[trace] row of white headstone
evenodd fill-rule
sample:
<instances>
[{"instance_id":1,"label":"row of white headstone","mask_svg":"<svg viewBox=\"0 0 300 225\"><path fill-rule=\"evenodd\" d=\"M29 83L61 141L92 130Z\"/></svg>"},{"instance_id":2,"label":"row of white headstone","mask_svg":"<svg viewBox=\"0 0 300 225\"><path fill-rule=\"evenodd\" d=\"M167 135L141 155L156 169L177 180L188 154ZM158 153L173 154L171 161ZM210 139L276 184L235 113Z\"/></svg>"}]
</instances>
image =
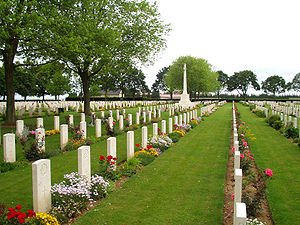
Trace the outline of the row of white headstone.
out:
<instances>
[{"instance_id":1,"label":"row of white headstone","mask_svg":"<svg viewBox=\"0 0 300 225\"><path fill-rule=\"evenodd\" d=\"M235 103L233 102L232 112L233 120L233 126L234 146L235 150L234 155L234 178L235 182L234 191L234 213L233 224L236 225L246 225L247 216L246 209L246 204L241 202L242 192L242 169L240 169L240 157L239 144L237 128L236 120L235 107Z\"/></svg>"},{"instance_id":2,"label":"row of white headstone","mask_svg":"<svg viewBox=\"0 0 300 225\"><path fill-rule=\"evenodd\" d=\"M35 212L48 212L51 208L51 178L50 159L42 159L38 160L32 164L32 179L33 201L33 208ZM90 146L82 146L78 148L78 173L86 177L90 180L91 176L91 167ZM127 160L134 157L134 131L127 131ZM117 157L117 141L116 137L111 137L107 139L107 156ZM142 129L142 147L146 147L148 139L148 127L144 126ZM153 136L158 135L158 123L153 123ZM173 128L172 118L169 118L169 133L171 133ZM166 121L162 119L162 130L165 134L166 126ZM192 113L197 117L197 110L193 110ZM175 116L173 121L177 122L178 120L177 116ZM179 124L183 122L179 119Z\"/></svg>"}]
</instances>

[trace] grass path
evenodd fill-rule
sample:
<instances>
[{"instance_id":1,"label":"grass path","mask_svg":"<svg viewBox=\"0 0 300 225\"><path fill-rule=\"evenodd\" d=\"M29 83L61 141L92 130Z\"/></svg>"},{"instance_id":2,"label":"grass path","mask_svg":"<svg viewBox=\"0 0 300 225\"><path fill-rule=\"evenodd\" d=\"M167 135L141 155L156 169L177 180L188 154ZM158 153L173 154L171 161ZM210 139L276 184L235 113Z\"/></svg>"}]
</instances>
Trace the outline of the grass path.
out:
<instances>
[{"instance_id":1,"label":"grass path","mask_svg":"<svg viewBox=\"0 0 300 225\"><path fill-rule=\"evenodd\" d=\"M190 132L174 146L136 175L131 178L120 188L106 198L96 207L82 217L76 224L222 224L222 214L224 194L224 185L226 169L228 149L230 142L231 104L227 104L221 108L215 113Z\"/></svg>"},{"instance_id":2,"label":"grass path","mask_svg":"<svg viewBox=\"0 0 300 225\"><path fill-rule=\"evenodd\" d=\"M241 120L245 122L257 139L254 141L250 141L250 145L253 153L255 161L259 168L264 169L268 168L272 169L275 174L269 186L269 193L267 194L269 203L275 224L282 225L293 225L300 224L300 151L299 147L294 145L279 133L264 122L264 119L258 117L254 114L250 112L249 108L238 103L238 109L241 115Z\"/></svg>"}]
</instances>

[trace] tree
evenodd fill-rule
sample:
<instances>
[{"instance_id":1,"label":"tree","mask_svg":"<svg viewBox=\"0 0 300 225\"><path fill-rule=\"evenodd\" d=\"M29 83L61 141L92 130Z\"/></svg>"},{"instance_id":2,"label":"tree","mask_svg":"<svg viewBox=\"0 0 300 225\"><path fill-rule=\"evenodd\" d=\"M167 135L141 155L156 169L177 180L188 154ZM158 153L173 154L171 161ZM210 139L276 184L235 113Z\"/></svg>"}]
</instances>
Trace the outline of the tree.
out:
<instances>
[{"instance_id":1,"label":"tree","mask_svg":"<svg viewBox=\"0 0 300 225\"><path fill-rule=\"evenodd\" d=\"M217 86L217 73L212 71L212 65L208 64L206 60L200 58L196 58L191 56L183 56L175 60L171 66L166 76L166 81L170 89L176 89L181 90L183 89L183 85L184 63L186 63L187 69L187 89L188 93L189 93L191 97L193 93L198 92L208 92L215 91Z\"/></svg>"},{"instance_id":2,"label":"tree","mask_svg":"<svg viewBox=\"0 0 300 225\"><path fill-rule=\"evenodd\" d=\"M220 92L227 87L227 83L229 78L227 74L226 74L222 71L217 71L218 75L219 75L217 81L218 79L219 85L217 87L217 93L219 99Z\"/></svg>"},{"instance_id":3,"label":"tree","mask_svg":"<svg viewBox=\"0 0 300 225\"><path fill-rule=\"evenodd\" d=\"M257 77L252 71L246 70L245 71L237 72L233 73L235 74L229 77L227 85L228 85L227 90L230 91L237 90L240 95L241 95L245 100L248 89L252 86L255 90L260 90L260 87L257 81Z\"/></svg>"},{"instance_id":4,"label":"tree","mask_svg":"<svg viewBox=\"0 0 300 225\"><path fill-rule=\"evenodd\" d=\"M144 0L139 1L109 0L98 1L90 0L74 0L74 4L69 7L62 5L56 9L49 8L49 12L44 13L44 23L47 28L48 34L44 33L39 37L39 41L46 47L47 51L43 51L44 55L61 61L71 70L81 78L84 96L84 110L86 115L90 114L90 87L91 81L94 77L101 76L107 65L116 65L118 61L137 62L144 62L151 61L158 52L163 49L166 43L164 37L169 31L169 25L166 25L161 21L156 4L152 4ZM47 14L51 14L49 19Z\"/></svg>"},{"instance_id":5,"label":"tree","mask_svg":"<svg viewBox=\"0 0 300 225\"><path fill-rule=\"evenodd\" d=\"M293 90L296 91L300 91L300 73L299 73L295 75L292 81L293 82L288 83L288 88Z\"/></svg>"},{"instance_id":6,"label":"tree","mask_svg":"<svg viewBox=\"0 0 300 225\"><path fill-rule=\"evenodd\" d=\"M262 82L262 89L263 89L265 93L271 93L275 96L276 93L281 93L285 92L286 87L285 80L281 77L277 75L275 75L267 78L266 80Z\"/></svg>"},{"instance_id":7,"label":"tree","mask_svg":"<svg viewBox=\"0 0 300 225\"><path fill-rule=\"evenodd\" d=\"M55 62L42 66L45 73L49 74L49 79L45 86L46 88L46 92L50 95L55 96L55 100L57 100L58 96L61 95L67 94L71 89L70 84L70 77L65 73L65 69L63 64L56 62Z\"/></svg>"},{"instance_id":8,"label":"tree","mask_svg":"<svg viewBox=\"0 0 300 225\"><path fill-rule=\"evenodd\" d=\"M156 76L156 80L155 81L152 85L152 97L160 98L159 97L159 95L160 91L164 92L168 90L168 87L164 78L167 73L169 70L170 66L166 67L164 67L160 70Z\"/></svg>"},{"instance_id":9,"label":"tree","mask_svg":"<svg viewBox=\"0 0 300 225\"><path fill-rule=\"evenodd\" d=\"M40 13L43 9L48 8L49 1L15 0L11 0L9 1L1 1L0 8L0 57L3 62L5 73L5 83L7 88L6 91L7 97L6 118L5 123L7 124L14 125L16 120L15 109L15 102L14 95L15 97L14 74L15 68L24 65L14 61L24 61L26 65L29 57L35 55L34 59L38 59L34 53L40 53L41 49L36 47L37 42L36 34L47 32L49 32L39 25L43 18Z\"/></svg>"},{"instance_id":10,"label":"tree","mask_svg":"<svg viewBox=\"0 0 300 225\"><path fill-rule=\"evenodd\" d=\"M24 100L26 100L27 96L32 96L36 95L37 91L37 85L36 87L37 79L37 78L35 74L33 74L31 70L19 67L20 68L16 68L15 73L15 81L16 93L17 93L24 97Z\"/></svg>"}]
</instances>

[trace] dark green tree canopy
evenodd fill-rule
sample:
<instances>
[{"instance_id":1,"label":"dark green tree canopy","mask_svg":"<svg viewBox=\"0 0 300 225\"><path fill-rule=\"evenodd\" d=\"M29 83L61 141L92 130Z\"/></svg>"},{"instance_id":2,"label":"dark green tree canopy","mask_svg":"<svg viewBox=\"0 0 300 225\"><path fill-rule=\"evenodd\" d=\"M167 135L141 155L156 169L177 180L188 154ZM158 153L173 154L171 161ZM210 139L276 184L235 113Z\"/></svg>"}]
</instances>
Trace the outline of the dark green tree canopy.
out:
<instances>
[{"instance_id":1,"label":"dark green tree canopy","mask_svg":"<svg viewBox=\"0 0 300 225\"><path fill-rule=\"evenodd\" d=\"M291 83L290 84L290 89L294 90L295 91L300 91L300 73L299 73L295 75Z\"/></svg>"},{"instance_id":2,"label":"dark green tree canopy","mask_svg":"<svg viewBox=\"0 0 300 225\"><path fill-rule=\"evenodd\" d=\"M277 75L276 75L268 77L265 81L262 82L262 89L263 89L265 93L271 93L275 96L276 93L281 93L285 92L286 88L285 80L281 77Z\"/></svg>"},{"instance_id":3,"label":"dark green tree canopy","mask_svg":"<svg viewBox=\"0 0 300 225\"><path fill-rule=\"evenodd\" d=\"M155 81L152 85L152 96L155 97L159 97L159 93L160 91L164 92L168 90L168 87L165 80L165 76L169 70L170 67L168 66L169 67L164 67L160 70L156 76L156 80Z\"/></svg>"},{"instance_id":4,"label":"dark green tree canopy","mask_svg":"<svg viewBox=\"0 0 300 225\"><path fill-rule=\"evenodd\" d=\"M234 75L230 76L227 83L228 87L227 88L228 91L232 91L237 90L239 94L246 98L246 95L249 88L252 87L256 90L260 90L260 87L257 81L257 77L253 72L249 70L244 70L246 71L236 72L235 71Z\"/></svg>"},{"instance_id":5,"label":"dark green tree canopy","mask_svg":"<svg viewBox=\"0 0 300 225\"><path fill-rule=\"evenodd\" d=\"M184 65L186 62L187 72L187 85L188 93L197 92L211 92L215 91L218 84L217 79L218 75L216 72L212 71L212 67L207 61L203 59L190 56L183 56L175 60L171 66L167 74L166 79L168 86L171 90L177 89L179 90L183 90L183 83Z\"/></svg>"}]
</instances>

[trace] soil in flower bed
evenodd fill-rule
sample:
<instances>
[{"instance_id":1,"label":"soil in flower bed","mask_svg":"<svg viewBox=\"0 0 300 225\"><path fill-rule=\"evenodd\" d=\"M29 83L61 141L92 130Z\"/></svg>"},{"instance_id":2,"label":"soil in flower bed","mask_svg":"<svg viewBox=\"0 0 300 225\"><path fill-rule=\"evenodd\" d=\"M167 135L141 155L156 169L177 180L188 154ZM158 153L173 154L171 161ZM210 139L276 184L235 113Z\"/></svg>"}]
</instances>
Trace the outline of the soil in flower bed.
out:
<instances>
[{"instance_id":1,"label":"soil in flower bed","mask_svg":"<svg viewBox=\"0 0 300 225\"><path fill-rule=\"evenodd\" d=\"M233 224L233 220L234 212L233 213L234 205L234 201L232 198L232 194L234 194L234 159L232 151L233 143L233 131L231 134L230 146L228 152L228 160L226 174L226 178L224 190L224 198L223 219L223 225L231 225ZM267 225L274 225L271 212L268 204L267 199L265 199L262 205L262 210L259 211L257 217L258 221L264 222ZM246 187L246 191L249 193L253 193L257 190L252 186L250 185ZM253 172L257 175L258 174L258 170L256 165L254 161L252 161L253 166L252 168Z\"/></svg>"}]
</instances>

